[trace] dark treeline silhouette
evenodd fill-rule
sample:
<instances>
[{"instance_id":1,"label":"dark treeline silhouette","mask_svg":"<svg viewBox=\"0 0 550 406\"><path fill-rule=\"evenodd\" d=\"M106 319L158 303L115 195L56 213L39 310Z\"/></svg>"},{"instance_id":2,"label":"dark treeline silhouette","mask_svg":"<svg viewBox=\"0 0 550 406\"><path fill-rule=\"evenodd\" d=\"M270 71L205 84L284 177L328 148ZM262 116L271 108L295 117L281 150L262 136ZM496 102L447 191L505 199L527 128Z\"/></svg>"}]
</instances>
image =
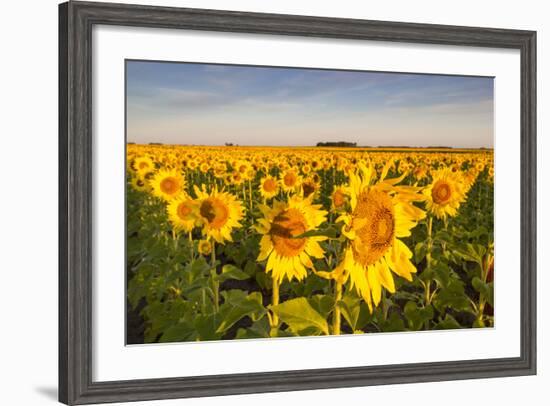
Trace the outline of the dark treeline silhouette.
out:
<instances>
[{"instance_id":1,"label":"dark treeline silhouette","mask_svg":"<svg viewBox=\"0 0 550 406\"><path fill-rule=\"evenodd\" d=\"M358 143L352 142L348 142L341 141L337 142L319 142L315 145L318 147L356 147Z\"/></svg>"}]
</instances>

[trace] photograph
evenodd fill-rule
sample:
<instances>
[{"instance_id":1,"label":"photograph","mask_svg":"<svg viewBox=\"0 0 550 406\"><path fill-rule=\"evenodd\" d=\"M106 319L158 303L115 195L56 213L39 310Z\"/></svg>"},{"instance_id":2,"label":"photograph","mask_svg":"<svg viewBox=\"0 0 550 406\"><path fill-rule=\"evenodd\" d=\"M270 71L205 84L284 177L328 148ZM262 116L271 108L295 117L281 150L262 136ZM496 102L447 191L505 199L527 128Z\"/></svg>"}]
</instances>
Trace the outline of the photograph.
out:
<instances>
[{"instance_id":1,"label":"photograph","mask_svg":"<svg viewBox=\"0 0 550 406\"><path fill-rule=\"evenodd\" d=\"M126 186L126 345L139 344L251 339L269 339L360 334L377 334L494 327L494 77L276 66L261 66L129 59L125 61L126 155Z\"/></svg>"}]
</instances>

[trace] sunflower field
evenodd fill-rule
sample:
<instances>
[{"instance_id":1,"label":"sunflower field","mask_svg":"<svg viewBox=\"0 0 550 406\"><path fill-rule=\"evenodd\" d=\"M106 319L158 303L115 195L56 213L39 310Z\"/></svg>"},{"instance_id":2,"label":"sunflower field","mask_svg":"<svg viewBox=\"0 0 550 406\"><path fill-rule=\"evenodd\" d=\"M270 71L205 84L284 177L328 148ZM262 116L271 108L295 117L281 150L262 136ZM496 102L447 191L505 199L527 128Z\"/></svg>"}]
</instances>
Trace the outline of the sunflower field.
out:
<instances>
[{"instance_id":1,"label":"sunflower field","mask_svg":"<svg viewBox=\"0 0 550 406\"><path fill-rule=\"evenodd\" d=\"M494 326L493 305L494 254L493 229L493 193L494 171L492 150L381 148L190 146L127 144L127 340L128 344L367 333L489 327Z\"/></svg>"}]
</instances>

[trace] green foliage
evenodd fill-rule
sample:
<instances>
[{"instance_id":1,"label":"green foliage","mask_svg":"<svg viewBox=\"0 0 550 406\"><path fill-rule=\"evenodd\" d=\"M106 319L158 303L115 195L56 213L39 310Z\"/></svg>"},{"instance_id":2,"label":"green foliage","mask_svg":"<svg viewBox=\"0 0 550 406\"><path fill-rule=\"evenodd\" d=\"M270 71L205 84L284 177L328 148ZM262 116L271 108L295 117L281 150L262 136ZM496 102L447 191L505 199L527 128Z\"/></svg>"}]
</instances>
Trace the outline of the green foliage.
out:
<instances>
[{"instance_id":1,"label":"green foliage","mask_svg":"<svg viewBox=\"0 0 550 406\"><path fill-rule=\"evenodd\" d=\"M494 251L493 230L493 196L486 177L482 174L470 191L467 201L462 204L456 217L450 217L445 221L433 218L431 235L428 231L428 219L422 220L403 241L411 250L417 271L411 282L395 275L396 293L383 292L382 302L371 310L348 281L342 288L343 294L336 296L335 281L330 275L341 261L344 244L339 226L334 226L334 218L317 229L294 237L299 238L318 236L327 237L320 243L325 253L325 258L312 258L315 270L300 281L284 281L280 288L280 304L270 306L273 282L263 263L257 263L260 236L250 230L257 207L253 207L243 222L243 227L234 231L232 236L235 243L216 244L215 259L198 255L198 242L202 237L196 229L190 237L173 231L167 218L164 202L128 187L127 206L127 295L129 307L144 319L143 342L173 342L205 340L245 339L333 334L335 316L341 314L340 332L348 334L449 329L493 326L494 289L492 278L488 278L488 264ZM326 206L330 204L328 197L334 185L323 179L321 202Z\"/></svg>"},{"instance_id":2,"label":"green foliage","mask_svg":"<svg viewBox=\"0 0 550 406\"><path fill-rule=\"evenodd\" d=\"M328 324L325 318L311 306L310 302L304 297L293 299L275 306L270 306L270 308L274 313L278 315L281 320L288 325L291 331L299 335L310 335L329 334Z\"/></svg>"}]
</instances>

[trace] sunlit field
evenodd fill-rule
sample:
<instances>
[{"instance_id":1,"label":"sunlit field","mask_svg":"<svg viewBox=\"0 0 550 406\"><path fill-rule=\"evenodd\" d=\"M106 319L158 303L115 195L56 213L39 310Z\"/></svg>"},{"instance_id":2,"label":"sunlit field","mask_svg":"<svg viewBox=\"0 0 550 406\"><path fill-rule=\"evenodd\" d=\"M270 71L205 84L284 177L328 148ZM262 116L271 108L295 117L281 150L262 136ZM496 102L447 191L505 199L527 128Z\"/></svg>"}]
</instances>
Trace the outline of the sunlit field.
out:
<instances>
[{"instance_id":1,"label":"sunlit field","mask_svg":"<svg viewBox=\"0 0 550 406\"><path fill-rule=\"evenodd\" d=\"M298 147L213 147L127 144L127 254L128 306L134 327L128 329L128 343L172 342L350 334L446 329L493 327L493 314L493 193L494 171L492 150Z\"/></svg>"}]
</instances>

